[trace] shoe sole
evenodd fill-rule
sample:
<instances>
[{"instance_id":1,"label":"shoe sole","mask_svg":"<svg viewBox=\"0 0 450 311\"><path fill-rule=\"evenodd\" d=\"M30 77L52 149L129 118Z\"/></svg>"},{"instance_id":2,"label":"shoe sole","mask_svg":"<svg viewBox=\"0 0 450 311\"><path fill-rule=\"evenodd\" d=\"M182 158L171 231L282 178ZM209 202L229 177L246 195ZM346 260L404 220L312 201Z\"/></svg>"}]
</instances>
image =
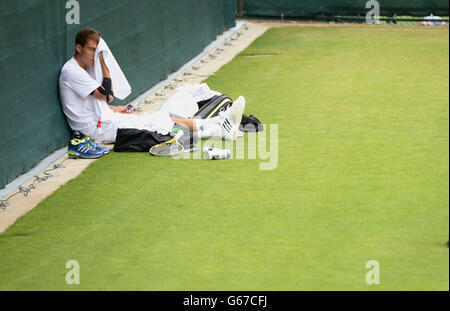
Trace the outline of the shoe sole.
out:
<instances>
[{"instance_id":1,"label":"shoe sole","mask_svg":"<svg viewBox=\"0 0 450 311\"><path fill-rule=\"evenodd\" d=\"M232 128L238 127L237 128L236 130L238 130L241 122L242 120L242 116L245 109L245 101L243 105L242 104L235 101L232 107L233 111L232 117L235 125L236 126Z\"/></svg>"},{"instance_id":2,"label":"shoe sole","mask_svg":"<svg viewBox=\"0 0 450 311\"><path fill-rule=\"evenodd\" d=\"M233 112L234 112L233 118L235 123L231 131L234 132L231 141L235 141L240 137L239 132L239 127L241 123L242 119L242 116L245 109L245 102L243 106L241 103L235 103L236 106ZM242 134L241 138L243 136Z\"/></svg>"},{"instance_id":3,"label":"shoe sole","mask_svg":"<svg viewBox=\"0 0 450 311\"><path fill-rule=\"evenodd\" d=\"M68 150L67 154L68 152L68 157L71 159L94 159L99 158L104 155L103 154L98 156L94 156L90 157L79 154L73 152L69 152Z\"/></svg>"},{"instance_id":4,"label":"shoe sole","mask_svg":"<svg viewBox=\"0 0 450 311\"><path fill-rule=\"evenodd\" d=\"M245 98L243 104L239 102L234 102L230 109L229 114L221 124L222 131L230 134L230 137L225 137L228 135L223 135L222 138L229 141L236 141L240 137L244 136L239 134L239 127L242 120L242 116L245 109Z\"/></svg>"}]
</instances>

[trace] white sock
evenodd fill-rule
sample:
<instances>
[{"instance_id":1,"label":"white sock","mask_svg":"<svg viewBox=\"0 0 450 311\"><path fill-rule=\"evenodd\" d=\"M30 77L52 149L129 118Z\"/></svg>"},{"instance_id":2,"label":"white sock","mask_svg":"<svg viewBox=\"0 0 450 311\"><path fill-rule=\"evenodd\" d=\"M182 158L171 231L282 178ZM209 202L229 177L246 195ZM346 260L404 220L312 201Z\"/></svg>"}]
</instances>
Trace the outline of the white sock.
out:
<instances>
[{"instance_id":1,"label":"white sock","mask_svg":"<svg viewBox=\"0 0 450 311\"><path fill-rule=\"evenodd\" d=\"M205 130L209 128L214 127L220 126L220 123L210 122L207 123L202 126L202 130Z\"/></svg>"},{"instance_id":2,"label":"white sock","mask_svg":"<svg viewBox=\"0 0 450 311\"><path fill-rule=\"evenodd\" d=\"M222 120L218 117L213 117L215 118L207 119L195 119L195 131L199 132L202 130L204 130L210 127L220 125L221 121Z\"/></svg>"},{"instance_id":3,"label":"white sock","mask_svg":"<svg viewBox=\"0 0 450 311\"><path fill-rule=\"evenodd\" d=\"M198 135L197 133L199 139L205 138L216 137L222 137L223 135L222 128L218 125L214 125L216 126L210 126L207 128L203 130L198 131Z\"/></svg>"},{"instance_id":4,"label":"white sock","mask_svg":"<svg viewBox=\"0 0 450 311\"><path fill-rule=\"evenodd\" d=\"M204 125L206 120L198 119L194 119L194 130L198 132L200 132L202 129L203 125Z\"/></svg>"}]
</instances>

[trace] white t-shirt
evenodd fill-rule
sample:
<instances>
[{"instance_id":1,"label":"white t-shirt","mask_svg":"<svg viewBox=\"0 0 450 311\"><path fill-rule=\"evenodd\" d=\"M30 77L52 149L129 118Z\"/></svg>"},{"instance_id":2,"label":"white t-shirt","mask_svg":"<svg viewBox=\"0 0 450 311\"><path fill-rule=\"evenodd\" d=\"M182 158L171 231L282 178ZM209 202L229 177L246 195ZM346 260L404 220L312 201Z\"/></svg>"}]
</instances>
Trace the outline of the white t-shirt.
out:
<instances>
[{"instance_id":1,"label":"white t-shirt","mask_svg":"<svg viewBox=\"0 0 450 311\"><path fill-rule=\"evenodd\" d=\"M150 131L157 131L162 134L167 134L172 128L174 123L170 116L167 112L161 111L150 115L146 114L142 115L127 115L113 112L108 106L105 101L101 101L90 95L96 89L101 86L94 78L93 68L88 68L86 72L73 57L63 66L60 76L59 83L60 95L64 113L72 130L77 130L88 136L93 137L97 134L103 135L104 141L115 142L118 128L129 128L144 129ZM97 133L96 124L101 120L102 122L100 133Z\"/></svg>"},{"instance_id":2,"label":"white t-shirt","mask_svg":"<svg viewBox=\"0 0 450 311\"><path fill-rule=\"evenodd\" d=\"M101 120L101 111L96 99L96 97L89 95L101 85L93 78L93 69L88 67L88 71L84 70L73 57L63 66L59 79L59 86L60 96L64 112L67 118L67 120L72 130L82 131L96 126L98 120Z\"/></svg>"}]
</instances>

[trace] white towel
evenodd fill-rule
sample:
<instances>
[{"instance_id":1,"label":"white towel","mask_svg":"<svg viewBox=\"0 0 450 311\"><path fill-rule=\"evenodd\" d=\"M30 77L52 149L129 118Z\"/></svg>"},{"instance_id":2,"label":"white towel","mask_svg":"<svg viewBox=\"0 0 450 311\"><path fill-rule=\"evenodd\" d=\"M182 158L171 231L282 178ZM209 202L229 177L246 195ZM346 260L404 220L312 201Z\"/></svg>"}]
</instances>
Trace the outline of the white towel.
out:
<instances>
[{"instance_id":1,"label":"white towel","mask_svg":"<svg viewBox=\"0 0 450 311\"><path fill-rule=\"evenodd\" d=\"M198 102L202 101L207 100L213 97L213 96L222 95L222 94L216 91L211 90L209 86L205 83L201 83L203 84L187 84L177 88L178 91L182 91L189 92L192 96L195 101Z\"/></svg>"},{"instance_id":2,"label":"white towel","mask_svg":"<svg viewBox=\"0 0 450 311\"><path fill-rule=\"evenodd\" d=\"M216 95L221 95L221 93L211 90L207 84L203 83L204 84L187 84L177 88L176 93L167 99L165 103L161 106L160 111L164 111L175 117L184 118L191 118L199 110L197 103L201 101L207 100L211 98Z\"/></svg>"},{"instance_id":3,"label":"white towel","mask_svg":"<svg viewBox=\"0 0 450 311\"><path fill-rule=\"evenodd\" d=\"M120 67L109 48L105 41L101 38L97 48L95 56L94 69L95 77L98 83L102 85L103 77L99 56L99 52L103 52L103 56L105 63L108 68L110 72L114 91L114 96L122 100L131 94L131 87L128 82Z\"/></svg>"}]
</instances>

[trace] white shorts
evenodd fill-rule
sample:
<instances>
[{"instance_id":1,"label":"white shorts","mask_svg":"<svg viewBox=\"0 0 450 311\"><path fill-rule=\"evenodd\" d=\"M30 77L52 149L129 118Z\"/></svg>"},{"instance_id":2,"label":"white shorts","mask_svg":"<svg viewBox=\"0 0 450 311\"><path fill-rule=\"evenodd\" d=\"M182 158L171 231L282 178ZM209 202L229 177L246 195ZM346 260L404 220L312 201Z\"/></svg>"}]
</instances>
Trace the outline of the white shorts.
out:
<instances>
[{"instance_id":1,"label":"white shorts","mask_svg":"<svg viewBox=\"0 0 450 311\"><path fill-rule=\"evenodd\" d=\"M151 114L145 113L141 115L114 113L110 113L102 116L102 124L100 134L96 134L96 128L90 128L81 132L86 135L95 138L95 136L100 136L104 138L105 143L114 143L116 140L117 130L121 128L128 128L151 131L166 135L171 131L175 123L167 112L163 111L159 111Z\"/></svg>"}]
</instances>

